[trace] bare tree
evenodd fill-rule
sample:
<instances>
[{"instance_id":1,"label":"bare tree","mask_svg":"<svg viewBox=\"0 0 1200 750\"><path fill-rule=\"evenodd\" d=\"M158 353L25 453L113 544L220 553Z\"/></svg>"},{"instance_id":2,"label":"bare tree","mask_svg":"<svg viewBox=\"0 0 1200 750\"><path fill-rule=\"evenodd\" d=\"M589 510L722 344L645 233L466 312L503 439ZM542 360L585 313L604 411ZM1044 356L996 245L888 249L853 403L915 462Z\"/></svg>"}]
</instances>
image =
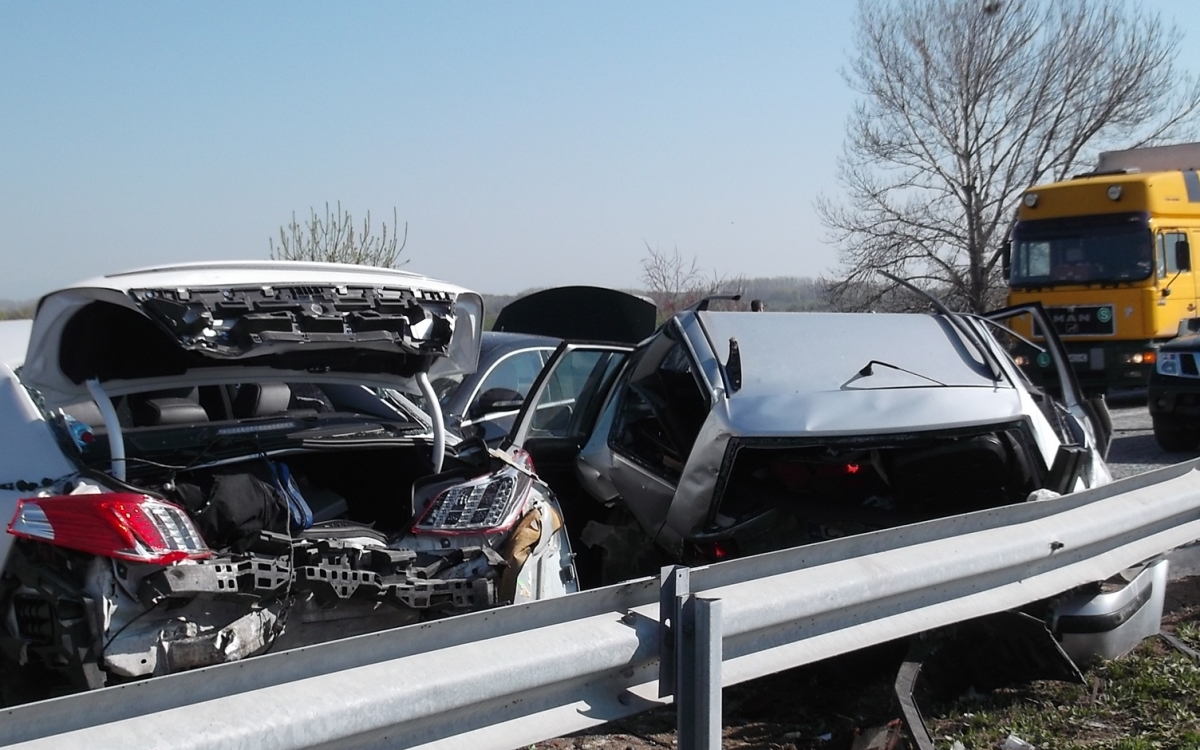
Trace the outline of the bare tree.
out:
<instances>
[{"instance_id":1,"label":"bare tree","mask_svg":"<svg viewBox=\"0 0 1200 750\"><path fill-rule=\"evenodd\" d=\"M657 305L660 316L669 317L691 305L705 297L720 294L741 294L746 284L745 276L734 276L701 270L694 255L690 260L683 258L677 247L670 253L652 247L646 242L647 255L641 262L643 271L642 280L649 295Z\"/></svg>"},{"instance_id":2,"label":"bare tree","mask_svg":"<svg viewBox=\"0 0 1200 750\"><path fill-rule=\"evenodd\" d=\"M381 236L373 236L370 212L366 215L360 232L356 232L354 221L348 209L344 212L339 201L336 212L332 213L327 202L323 220L312 208L310 218L301 226L293 212L291 223L279 229L279 247L269 238L270 258L278 260L291 260L332 262L391 268L406 262L396 263L406 244L408 227L406 222L402 239L397 232L398 220L395 208L391 235L387 223L382 223Z\"/></svg>"},{"instance_id":3,"label":"bare tree","mask_svg":"<svg viewBox=\"0 0 1200 750\"><path fill-rule=\"evenodd\" d=\"M942 296L951 306L980 312L1001 300L999 250L1011 232L1021 191L1036 183L1059 180L1079 170L1101 150L1151 144L1194 135L1200 102L1200 80L1183 74L1175 65L1181 34L1157 16L1121 0L859 0L854 53L843 76L862 97L850 118L838 176L845 200L818 199L817 209L832 241L839 245L841 272L827 287L833 302L845 309L878 305L891 285L878 283L877 270L888 270Z\"/></svg>"}]
</instances>

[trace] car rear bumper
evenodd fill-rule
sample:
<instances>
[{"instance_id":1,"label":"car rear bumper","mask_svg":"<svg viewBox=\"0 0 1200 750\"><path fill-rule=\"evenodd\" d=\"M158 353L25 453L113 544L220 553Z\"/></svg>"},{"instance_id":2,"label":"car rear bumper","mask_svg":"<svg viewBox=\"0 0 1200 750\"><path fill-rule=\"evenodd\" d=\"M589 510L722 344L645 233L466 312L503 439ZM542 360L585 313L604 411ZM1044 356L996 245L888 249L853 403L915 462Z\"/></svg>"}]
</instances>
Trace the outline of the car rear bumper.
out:
<instances>
[{"instance_id":1,"label":"car rear bumper","mask_svg":"<svg viewBox=\"0 0 1200 750\"><path fill-rule=\"evenodd\" d=\"M1059 602L1052 617L1051 630L1060 639L1063 650L1077 663L1086 663L1099 659L1114 659L1130 651L1145 638L1157 633L1160 629L1170 563L1165 559L1159 559L1146 565L1130 579L1118 575L1104 584L1100 593L1089 592L1068 597Z\"/></svg>"}]
</instances>

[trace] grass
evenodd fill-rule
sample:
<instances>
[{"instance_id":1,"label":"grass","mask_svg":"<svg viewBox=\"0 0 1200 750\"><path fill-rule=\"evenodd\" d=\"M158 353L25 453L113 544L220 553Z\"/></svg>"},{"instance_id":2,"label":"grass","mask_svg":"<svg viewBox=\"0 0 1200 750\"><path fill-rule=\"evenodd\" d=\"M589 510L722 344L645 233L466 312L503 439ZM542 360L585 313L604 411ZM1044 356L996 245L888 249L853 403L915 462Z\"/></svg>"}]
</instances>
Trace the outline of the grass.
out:
<instances>
[{"instance_id":1,"label":"grass","mask_svg":"<svg viewBox=\"0 0 1200 750\"><path fill-rule=\"evenodd\" d=\"M1156 638L1148 640L1124 658L1100 664L1086 672L1084 685L1042 681L992 692L986 695L968 694L947 702L925 702L926 723L939 748L949 748L956 739L969 750L1000 747L1011 733L1043 750L1166 750L1200 748L1200 664ZM1175 634L1193 648L1200 648L1200 625L1195 621L1180 623Z\"/></svg>"}]
</instances>

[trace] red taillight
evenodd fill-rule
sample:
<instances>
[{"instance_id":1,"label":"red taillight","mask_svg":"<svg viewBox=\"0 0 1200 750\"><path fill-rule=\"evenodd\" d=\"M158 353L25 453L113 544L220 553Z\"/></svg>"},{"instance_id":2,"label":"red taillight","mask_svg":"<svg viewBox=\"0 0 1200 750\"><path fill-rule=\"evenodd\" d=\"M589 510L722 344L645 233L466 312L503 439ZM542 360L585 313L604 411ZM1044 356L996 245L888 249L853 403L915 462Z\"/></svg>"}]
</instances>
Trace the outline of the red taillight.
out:
<instances>
[{"instance_id":1,"label":"red taillight","mask_svg":"<svg viewBox=\"0 0 1200 750\"><path fill-rule=\"evenodd\" d=\"M46 542L57 546L97 555L130 561L166 565L184 560L211 557L211 552L185 512L177 506L145 495L130 493L112 493L20 499L14 517L7 530L14 536Z\"/></svg>"},{"instance_id":2,"label":"red taillight","mask_svg":"<svg viewBox=\"0 0 1200 750\"><path fill-rule=\"evenodd\" d=\"M732 559L739 556L739 551L736 542L732 540L717 540L719 541L700 542L695 545L696 551L704 558L709 561L718 562L725 560Z\"/></svg>"},{"instance_id":3,"label":"red taillight","mask_svg":"<svg viewBox=\"0 0 1200 750\"><path fill-rule=\"evenodd\" d=\"M717 542L712 545L712 550L711 550L713 558L718 561L728 559L733 556L734 552L730 544Z\"/></svg>"}]
</instances>

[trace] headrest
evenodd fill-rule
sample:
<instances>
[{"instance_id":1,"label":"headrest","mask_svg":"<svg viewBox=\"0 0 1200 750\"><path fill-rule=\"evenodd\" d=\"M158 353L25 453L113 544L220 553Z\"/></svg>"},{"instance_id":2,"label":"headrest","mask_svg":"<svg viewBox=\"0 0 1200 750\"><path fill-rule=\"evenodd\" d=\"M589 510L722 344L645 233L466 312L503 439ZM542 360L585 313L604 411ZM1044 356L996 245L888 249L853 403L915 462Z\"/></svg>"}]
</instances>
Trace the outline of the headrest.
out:
<instances>
[{"instance_id":1,"label":"headrest","mask_svg":"<svg viewBox=\"0 0 1200 750\"><path fill-rule=\"evenodd\" d=\"M259 417L282 413L287 410L291 399L291 389L286 383L246 383L240 385L231 406L234 418Z\"/></svg>"},{"instance_id":2,"label":"headrest","mask_svg":"<svg viewBox=\"0 0 1200 750\"><path fill-rule=\"evenodd\" d=\"M196 402L184 398L164 397L141 399L130 402L131 414L134 426L177 425L209 421L207 412Z\"/></svg>"}]
</instances>

